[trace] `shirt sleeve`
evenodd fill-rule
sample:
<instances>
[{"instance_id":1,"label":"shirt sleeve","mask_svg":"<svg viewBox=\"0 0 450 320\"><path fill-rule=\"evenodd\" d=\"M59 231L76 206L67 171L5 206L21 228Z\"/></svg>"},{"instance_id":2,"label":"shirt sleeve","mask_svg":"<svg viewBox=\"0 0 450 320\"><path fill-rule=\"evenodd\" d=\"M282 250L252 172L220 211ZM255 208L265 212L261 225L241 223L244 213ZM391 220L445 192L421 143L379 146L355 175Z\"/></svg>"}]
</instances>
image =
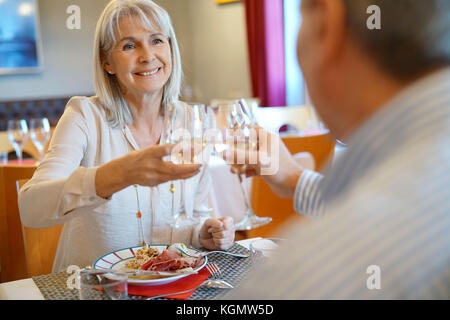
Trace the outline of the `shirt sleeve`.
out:
<instances>
[{"instance_id":1,"label":"shirt sleeve","mask_svg":"<svg viewBox=\"0 0 450 320\"><path fill-rule=\"evenodd\" d=\"M95 178L97 167L88 168L80 166L90 138L87 122L84 118L81 106L83 100L78 98L70 101L54 132L49 148L42 163L38 167L33 176L21 189L19 196L19 206L22 223L27 227L38 228L46 228L61 224L83 213L91 212L96 208L109 200L97 196L95 186Z\"/></svg>"},{"instance_id":2,"label":"shirt sleeve","mask_svg":"<svg viewBox=\"0 0 450 320\"><path fill-rule=\"evenodd\" d=\"M322 191L322 184L324 176L319 173L309 170L304 170L297 184L294 197L294 207L297 212L312 218L322 216L324 212L323 196Z\"/></svg>"}]
</instances>

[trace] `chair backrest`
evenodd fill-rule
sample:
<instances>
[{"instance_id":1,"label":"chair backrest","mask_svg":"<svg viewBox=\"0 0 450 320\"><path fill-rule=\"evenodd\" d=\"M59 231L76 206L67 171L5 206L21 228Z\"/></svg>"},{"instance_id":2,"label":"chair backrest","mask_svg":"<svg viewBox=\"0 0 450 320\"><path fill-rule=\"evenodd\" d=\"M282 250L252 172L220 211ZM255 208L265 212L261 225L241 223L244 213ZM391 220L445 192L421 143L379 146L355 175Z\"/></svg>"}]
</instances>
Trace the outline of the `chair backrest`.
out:
<instances>
[{"instance_id":1,"label":"chair backrest","mask_svg":"<svg viewBox=\"0 0 450 320\"><path fill-rule=\"evenodd\" d=\"M252 181L252 186L250 194L252 207L255 213L259 216L268 216L272 217L272 222L265 226L253 230L247 231L246 236L251 238L254 237L273 237L280 236L284 225L292 220L303 220L308 221L305 217L295 212L293 200L278 197L270 188L268 184L260 177L254 177ZM294 155L300 152L307 152L311 154L314 159L315 166L315 170L319 171L325 167L330 161L334 154L334 148L335 144L329 133L327 132L322 134L311 136L299 137L290 136L281 138L292 155Z\"/></svg>"},{"instance_id":2,"label":"chair backrest","mask_svg":"<svg viewBox=\"0 0 450 320\"><path fill-rule=\"evenodd\" d=\"M29 228L22 225L25 254L28 276L31 277L51 273L58 244L63 225L60 225L49 228L41 229ZM28 180L28 179L17 181L17 193L19 193L20 189Z\"/></svg>"},{"instance_id":3,"label":"chair backrest","mask_svg":"<svg viewBox=\"0 0 450 320\"><path fill-rule=\"evenodd\" d=\"M319 127L320 121L313 107L309 106L291 106L287 107L264 107L254 108L255 116L259 125L266 130L273 132L278 132L283 125L289 125L298 130L315 129Z\"/></svg>"},{"instance_id":4,"label":"chair backrest","mask_svg":"<svg viewBox=\"0 0 450 320\"><path fill-rule=\"evenodd\" d=\"M27 273L21 224L18 206L17 195L16 181L22 179L27 179L31 178L36 168L36 165L6 165L0 164L0 258L1 268L0 281L4 282L27 278Z\"/></svg>"}]
</instances>

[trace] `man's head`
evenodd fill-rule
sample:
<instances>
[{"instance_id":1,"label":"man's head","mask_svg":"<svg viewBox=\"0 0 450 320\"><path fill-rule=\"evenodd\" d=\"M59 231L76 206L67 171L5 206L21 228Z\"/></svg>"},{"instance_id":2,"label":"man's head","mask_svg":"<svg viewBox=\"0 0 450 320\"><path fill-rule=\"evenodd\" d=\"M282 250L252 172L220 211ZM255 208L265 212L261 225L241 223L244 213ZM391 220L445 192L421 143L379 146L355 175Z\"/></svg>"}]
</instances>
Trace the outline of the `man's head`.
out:
<instances>
[{"instance_id":1,"label":"man's head","mask_svg":"<svg viewBox=\"0 0 450 320\"><path fill-rule=\"evenodd\" d=\"M298 43L298 55L311 97L320 115L337 137L345 137L403 87L412 81L429 72L445 65L450 65L450 1L444 0L302 0L302 25L300 29ZM366 9L375 4L380 10L381 29L369 29L366 22L373 14Z\"/></svg>"}]
</instances>

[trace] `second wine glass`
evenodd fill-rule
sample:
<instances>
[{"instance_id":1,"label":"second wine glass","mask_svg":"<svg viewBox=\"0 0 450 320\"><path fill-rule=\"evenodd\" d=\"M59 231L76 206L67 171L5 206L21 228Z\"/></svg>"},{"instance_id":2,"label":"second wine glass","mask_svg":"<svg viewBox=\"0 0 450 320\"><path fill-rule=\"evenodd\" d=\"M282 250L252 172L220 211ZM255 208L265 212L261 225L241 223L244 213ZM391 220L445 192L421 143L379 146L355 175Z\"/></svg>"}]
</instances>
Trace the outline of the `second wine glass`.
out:
<instances>
[{"instance_id":1,"label":"second wine glass","mask_svg":"<svg viewBox=\"0 0 450 320\"><path fill-rule=\"evenodd\" d=\"M39 162L43 160L44 154L44 149L46 145L50 138L50 126L49 122L47 118L35 118L30 120L30 135L33 142L39 152L40 156Z\"/></svg>"},{"instance_id":2,"label":"second wine glass","mask_svg":"<svg viewBox=\"0 0 450 320\"><path fill-rule=\"evenodd\" d=\"M257 149L257 138L254 131L256 123L252 111L243 99L240 100L214 106L213 107L216 118L216 122L218 131L220 135L215 144L215 151L218 153L231 149L240 150L240 153L245 155L247 153L251 157ZM235 230L251 230L266 225L272 221L272 217L260 217L255 214L251 206L250 200L245 181L245 175L237 174L244 200L245 208L245 214L244 219L235 224ZM241 171L245 171L245 161L241 167ZM233 164L239 164L241 160L237 159L237 163Z\"/></svg>"}]
</instances>

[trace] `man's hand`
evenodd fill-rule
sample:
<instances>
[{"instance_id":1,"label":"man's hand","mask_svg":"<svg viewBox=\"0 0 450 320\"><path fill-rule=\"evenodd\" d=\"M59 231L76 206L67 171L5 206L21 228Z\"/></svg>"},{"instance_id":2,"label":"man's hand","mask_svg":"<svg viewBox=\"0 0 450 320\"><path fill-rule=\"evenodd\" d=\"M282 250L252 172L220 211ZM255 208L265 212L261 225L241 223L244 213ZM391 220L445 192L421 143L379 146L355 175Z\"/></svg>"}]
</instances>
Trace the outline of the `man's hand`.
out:
<instances>
[{"instance_id":1,"label":"man's hand","mask_svg":"<svg viewBox=\"0 0 450 320\"><path fill-rule=\"evenodd\" d=\"M286 198L293 198L298 180L303 172L304 168L297 163L278 135L270 133L259 127L257 129L257 148L246 150L231 147L224 152L222 156L231 166L231 173L244 174L248 177L255 176L259 176L264 179L278 196ZM272 172L266 168L278 168L277 172ZM236 159L245 160L237 162Z\"/></svg>"}]
</instances>

